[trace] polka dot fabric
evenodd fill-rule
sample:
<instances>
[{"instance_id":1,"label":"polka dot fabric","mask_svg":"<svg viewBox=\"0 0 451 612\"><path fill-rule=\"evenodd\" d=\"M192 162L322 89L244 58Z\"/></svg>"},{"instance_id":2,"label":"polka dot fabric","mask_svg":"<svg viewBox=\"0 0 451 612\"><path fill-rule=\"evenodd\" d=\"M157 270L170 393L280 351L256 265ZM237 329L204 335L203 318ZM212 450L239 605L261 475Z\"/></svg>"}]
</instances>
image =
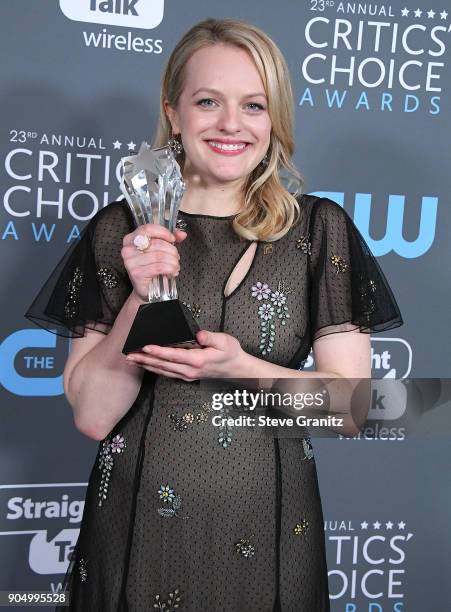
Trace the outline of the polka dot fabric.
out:
<instances>
[{"instance_id":1,"label":"polka dot fabric","mask_svg":"<svg viewBox=\"0 0 451 612\"><path fill-rule=\"evenodd\" d=\"M212 425L211 393L199 381L190 383L146 373L138 398L130 410L100 446L90 478L79 539L65 581L71 595L71 610L87 612L178 610L186 612L323 612L329 609L323 518L314 457L307 453L304 439L269 435L262 427L223 428ZM176 283L180 297L196 315L200 328L233 334L247 353L286 367L301 368L316 336L357 327L367 332L401 324L399 312L384 277L346 213L333 201L302 195L300 221L283 238L271 244L259 243L250 270L228 297L223 297L227 279L249 244L233 231L233 218L179 213L189 235L179 246L182 267ZM123 235L134 229L124 203L112 203L90 223L78 245L62 262L28 314L43 325L58 322L62 334L79 336L87 326L107 332L131 289L120 256Z\"/></svg>"}]
</instances>

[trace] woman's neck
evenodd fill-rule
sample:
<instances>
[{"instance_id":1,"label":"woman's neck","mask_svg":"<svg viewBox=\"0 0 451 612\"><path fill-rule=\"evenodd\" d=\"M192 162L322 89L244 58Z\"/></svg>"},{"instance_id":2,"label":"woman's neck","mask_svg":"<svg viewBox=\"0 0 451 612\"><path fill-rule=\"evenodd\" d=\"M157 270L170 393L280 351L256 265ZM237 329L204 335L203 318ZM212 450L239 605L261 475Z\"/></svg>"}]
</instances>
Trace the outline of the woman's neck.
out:
<instances>
[{"instance_id":1,"label":"woman's neck","mask_svg":"<svg viewBox=\"0 0 451 612\"><path fill-rule=\"evenodd\" d=\"M228 185L207 186L201 185L195 181L191 181L186 179L187 189L183 196L180 208L182 211L194 214L202 214L216 216L226 216L235 214L242 208L243 202L242 190L241 185L232 184Z\"/></svg>"}]
</instances>

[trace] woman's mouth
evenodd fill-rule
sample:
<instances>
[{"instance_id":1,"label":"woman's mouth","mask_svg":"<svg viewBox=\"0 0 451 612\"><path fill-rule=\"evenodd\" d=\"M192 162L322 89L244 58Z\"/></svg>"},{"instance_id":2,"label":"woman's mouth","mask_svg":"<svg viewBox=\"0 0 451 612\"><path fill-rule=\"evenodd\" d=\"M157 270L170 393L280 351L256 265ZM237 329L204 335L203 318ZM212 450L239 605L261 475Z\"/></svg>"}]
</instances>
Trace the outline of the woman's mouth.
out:
<instances>
[{"instance_id":1,"label":"woman's mouth","mask_svg":"<svg viewBox=\"0 0 451 612\"><path fill-rule=\"evenodd\" d=\"M244 152L248 148L249 144L245 142L229 143L225 143L213 140L209 140L211 141L206 141L207 145L214 151L219 154L224 155L238 155Z\"/></svg>"}]
</instances>

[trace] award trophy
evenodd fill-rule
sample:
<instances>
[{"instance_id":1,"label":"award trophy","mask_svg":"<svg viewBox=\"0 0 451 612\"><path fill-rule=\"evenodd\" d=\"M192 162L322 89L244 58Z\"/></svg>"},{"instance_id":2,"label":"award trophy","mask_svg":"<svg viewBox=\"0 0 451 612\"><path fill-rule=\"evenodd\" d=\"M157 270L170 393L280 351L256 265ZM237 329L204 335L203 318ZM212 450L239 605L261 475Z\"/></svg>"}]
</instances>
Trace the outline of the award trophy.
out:
<instances>
[{"instance_id":1,"label":"award trophy","mask_svg":"<svg viewBox=\"0 0 451 612\"><path fill-rule=\"evenodd\" d=\"M178 164L169 146L152 149L143 141L137 155L121 158L123 172L121 188L132 213L137 226L148 223L163 225L174 234L178 211L185 186ZM148 292L148 302L140 305L122 351L125 354L141 350L146 344L154 344L164 346L187 347L197 346L195 335L199 328L188 308L178 300L175 278L158 275L150 280Z\"/></svg>"}]
</instances>

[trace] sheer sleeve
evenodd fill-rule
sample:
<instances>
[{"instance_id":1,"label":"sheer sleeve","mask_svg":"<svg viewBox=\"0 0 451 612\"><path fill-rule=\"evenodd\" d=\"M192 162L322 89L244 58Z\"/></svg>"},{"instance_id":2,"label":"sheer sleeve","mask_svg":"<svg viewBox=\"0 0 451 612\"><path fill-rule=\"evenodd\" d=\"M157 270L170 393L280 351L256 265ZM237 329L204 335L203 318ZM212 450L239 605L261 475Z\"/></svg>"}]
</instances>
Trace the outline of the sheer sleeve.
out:
<instances>
[{"instance_id":1,"label":"sheer sleeve","mask_svg":"<svg viewBox=\"0 0 451 612\"><path fill-rule=\"evenodd\" d=\"M327 334L358 329L367 333L383 331L400 326L403 322L397 303L380 267L357 228L344 209L332 200L325 198L318 200L313 204L309 223L311 244L310 269L311 290L310 295L310 316L312 341Z\"/></svg>"},{"instance_id":2,"label":"sheer sleeve","mask_svg":"<svg viewBox=\"0 0 451 612\"><path fill-rule=\"evenodd\" d=\"M123 236L134 229L133 219L124 201L112 203L99 211L83 230L79 239L69 249L59 262L27 311L25 317L40 326L56 334L67 337L80 337L84 335L86 328L108 333L112 326L117 315L132 289L130 281L122 261L121 252Z\"/></svg>"}]
</instances>

